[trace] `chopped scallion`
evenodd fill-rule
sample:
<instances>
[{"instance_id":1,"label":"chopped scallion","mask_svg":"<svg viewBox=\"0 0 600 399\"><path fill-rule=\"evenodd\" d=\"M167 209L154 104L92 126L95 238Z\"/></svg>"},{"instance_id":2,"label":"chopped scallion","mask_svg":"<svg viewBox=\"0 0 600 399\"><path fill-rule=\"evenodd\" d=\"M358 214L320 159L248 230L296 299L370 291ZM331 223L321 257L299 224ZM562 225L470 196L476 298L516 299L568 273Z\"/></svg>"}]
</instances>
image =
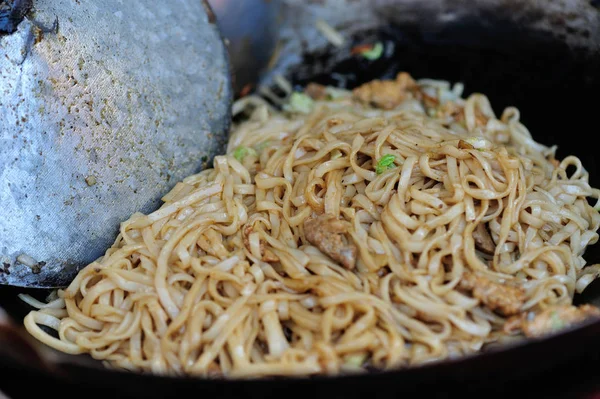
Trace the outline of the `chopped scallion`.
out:
<instances>
[{"instance_id":1,"label":"chopped scallion","mask_svg":"<svg viewBox=\"0 0 600 399\"><path fill-rule=\"evenodd\" d=\"M290 95L289 102L284 107L284 109L291 112L306 113L310 113L312 109L314 101L307 95L299 92L295 92Z\"/></svg>"},{"instance_id":2,"label":"chopped scallion","mask_svg":"<svg viewBox=\"0 0 600 399\"><path fill-rule=\"evenodd\" d=\"M395 167L394 161L395 159L395 155L387 154L382 157L377 163L376 168L376 174L380 174L391 168Z\"/></svg>"},{"instance_id":3,"label":"chopped scallion","mask_svg":"<svg viewBox=\"0 0 600 399\"><path fill-rule=\"evenodd\" d=\"M255 150L251 148L241 146L236 148L233 155L240 162L242 162L245 156L249 155L256 156L257 154Z\"/></svg>"},{"instance_id":4,"label":"chopped scallion","mask_svg":"<svg viewBox=\"0 0 600 399\"><path fill-rule=\"evenodd\" d=\"M367 59L372 61L378 59L382 56L384 48L382 43L381 42L377 42L374 46L369 49L362 52L361 53L362 56Z\"/></svg>"}]
</instances>

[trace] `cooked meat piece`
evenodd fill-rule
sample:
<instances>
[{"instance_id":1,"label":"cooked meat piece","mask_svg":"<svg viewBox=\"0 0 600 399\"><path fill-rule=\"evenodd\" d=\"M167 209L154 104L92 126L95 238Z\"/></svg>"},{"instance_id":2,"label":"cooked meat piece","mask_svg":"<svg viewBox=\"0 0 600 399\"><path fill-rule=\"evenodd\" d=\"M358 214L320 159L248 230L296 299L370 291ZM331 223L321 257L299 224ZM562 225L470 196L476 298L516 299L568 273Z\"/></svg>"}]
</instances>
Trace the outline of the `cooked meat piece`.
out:
<instances>
[{"instance_id":1,"label":"cooked meat piece","mask_svg":"<svg viewBox=\"0 0 600 399\"><path fill-rule=\"evenodd\" d=\"M353 90L353 97L364 103L370 104L383 109L392 109L396 107L406 99L410 95L410 91L417 87L416 83L408 73L402 72L397 75L396 80L374 80L358 87Z\"/></svg>"},{"instance_id":2,"label":"cooked meat piece","mask_svg":"<svg viewBox=\"0 0 600 399\"><path fill-rule=\"evenodd\" d=\"M477 249L484 253L489 254L494 254L496 246L490 234L487 229L485 224L479 223L473 232L473 236L475 243Z\"/></svg>"},{"instance_id":3,"label":"cooked meat piece","mask_svg":"<svg viewBox=\"0 0 600 399\"><path fill-rule=\"evenodd\" d=\"M276 262L280 260L272 251L265 247L265 244L261 239L260 244L260 250L262 257L262 261L267 262ZM249 236L253 230L253 225L246 225L243 231L243 241L246 248L250 251L250 247Z\"/></svg>"},{"instance_id":4,"label":"cooked meat piece","mask_svg":"<svg viewBox=\"0 0 600 399\"><path fill-rule=\"evenodd\" d=\"M528 337L538 337L555 332L562 329L582 322L588 319L600 317L600 309L588 304L585 304L578 307L570 305L554 306L544 310L532 317L528 317L527 313L508 319L504 326L504 331L508 333L513 333L519 329Z\"/></svg>"},{"instance_id":5,"label":"cooked meat piece","mask_svg":"<svg viewBox=\"0 0 600 399\"><path fill-rule=\"evenodd\" d=\"M461 288L468 291L472 291L473 297L479 300L486 306L493 311L505 316L510 316L519 313L521 308L525 301L525 294L522 289L494 282L482 276L477 276L471 273L465 273L460 284Z\"/></svg>"},{"instance_id":6,"label":"cooked meat piece","mask_svg":"<svg viewBox=\"0 0 600 399\"><path fill-rule=\"evenodd\" d=\"M310 82L307 86L306 86L304 90L306 94L310 97L315 100L320 100L325 99L327 95L326 86L319 84Z\"/></svg>"},{"instance_id":7,"label":"cooked meat piece","mask_svg":"<svg viewBox=\"0 0 600 399\"><path fill-rule=\"evenodd\" d=\"M322 215L316 218L308 219L304 224L304 232L307 240L318 248L322 252L348 269L354 269L357 255L357 250L356 246L347 240L344 234L349 230L349 223L329 215Z\"/></svg>"}]
</instances>

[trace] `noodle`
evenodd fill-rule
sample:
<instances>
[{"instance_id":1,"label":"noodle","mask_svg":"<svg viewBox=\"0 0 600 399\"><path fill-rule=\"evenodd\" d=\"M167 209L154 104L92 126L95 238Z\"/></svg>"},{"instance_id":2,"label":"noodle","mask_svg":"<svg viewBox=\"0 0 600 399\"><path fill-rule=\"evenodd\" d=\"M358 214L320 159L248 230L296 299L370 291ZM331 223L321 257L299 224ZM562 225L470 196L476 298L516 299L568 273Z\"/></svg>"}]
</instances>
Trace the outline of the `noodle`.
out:
<instances>
[{"instance_id":1,"label":"noodle","mask_svg":"<svg viewBox=\"0 0 600 399\"><path fill-rule=\"evenodd\" d=\"M600 215L587 199L598 199L600 191L589 186L587 172L575 156L555 160L555 149L535 142L513 107L496 117L486 97L478 93L461 99L462 87L432 80L414 81L401 73L396 82L373 82L352 92L336 90L336 95L313 96L309 113L281 112L257 98L243 98L236 106L236 113L249 113L248 118L234 127L226 155L215 157L213 167L181 181L163 198L164 206L149 215L136 214L122 224L114 245L101 258L84 268L66 289L58 291L49 304L27 299L36 309L25 318L25 327L33 336L52 347L68 353L88 353L112 367L160 374L241 377L347 373L373 368L396 368L479 352L485 345L505 340L514 328L549 309L568 309L575 295L599 276L599 265L585 267L584 249L597 241ZM40 324L57 331L57 338L41 329ZM538 331L523 324L522 331ZM391 97L382 98L391 87Z\"/></svg>"},{"instance_id":2,"label":"noodle","mask_svg":"<svg viewBox=\"0 0 600 399\"><path fill-rule=\"evenodd\" d=\"M345 41L344 37L336 30L330 25L322 19L317 19L315 23L315 27L325 36L327 40L335 46L339 47L343 45Z\"/></svg>"}]
</instances>

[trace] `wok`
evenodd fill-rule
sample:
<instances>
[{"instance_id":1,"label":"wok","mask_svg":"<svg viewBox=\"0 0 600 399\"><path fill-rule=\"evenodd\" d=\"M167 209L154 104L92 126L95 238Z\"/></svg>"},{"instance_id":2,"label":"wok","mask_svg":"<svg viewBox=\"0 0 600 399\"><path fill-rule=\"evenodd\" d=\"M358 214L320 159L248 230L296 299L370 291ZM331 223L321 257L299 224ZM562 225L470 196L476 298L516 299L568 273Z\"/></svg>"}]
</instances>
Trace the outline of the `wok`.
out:
<instances>
[{"instance_id":1,"label":"wok","mask_svg":"<svg viewBox=\"0 0 600 399\"><path fill-rule=\"evenodd\" d=\"M558 145L558 157L576 154L589 171L592 186L600 187L600 171L593 139L597 129L597 94L600 88L600 14L595 1L530 1L490 0L486 1L354 0L309 1L295 0L260 2L277 8L275 13L251 14L266 8L250 8L246 16L271 27L260 34L270 36L236 35L235 24L223 23L233 11L230 4L239 2L214 0L213 6L221 22L225 36L232 38L231 62L240 79L234 83L238 92L249 82L271 85L276 74L282 74L298 85L311 81L350 87L375 78L390 77L400 70L408 71L417 78L430 77L464 82L467 93L480 92L487 94L497 114L508 105L519 107L524 123L539 142ZM0 341L9 344L13 354L0 359L0 388L15 398L27 391L29 384L22 383L35 378L49 393L64 396L90 396L157 397L182 396L189 392L206 397L280 398L292 394L304 397L342 398L416 396L437 397L468 396L499 397L534 389L536 397L576 397L599 389L600 321L587 323L543 339L525 341L494 349L478 355L405 369L338 377L278 378L263 380L231 380L152 376L107 370L87 358L58 355L52 351L32 352L22 336L0 329ZM0 287L0 303L15 320L21 320L28 308L16 300L17 288ZM380 40L385 46L384 56L371 62L351 54L352 45ZM314 27L315 18L322 18L341 32L345 38L344 46L333 48ZM575 299L576 303L600 304L600 282L596 281ZM585 256L589 264L600 263L600 244L589 248ZM261 64L265 52L270 54L267 67Z\"/></svg>"}]
</instances>

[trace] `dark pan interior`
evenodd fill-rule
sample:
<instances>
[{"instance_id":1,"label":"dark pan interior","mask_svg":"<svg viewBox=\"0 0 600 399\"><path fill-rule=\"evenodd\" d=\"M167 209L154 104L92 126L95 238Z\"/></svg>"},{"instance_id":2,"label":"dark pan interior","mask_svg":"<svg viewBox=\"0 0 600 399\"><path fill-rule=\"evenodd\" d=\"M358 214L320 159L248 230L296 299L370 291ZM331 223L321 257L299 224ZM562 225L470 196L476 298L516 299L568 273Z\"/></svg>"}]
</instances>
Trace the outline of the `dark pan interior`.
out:
<instances>
[{"instance_id":1,"label":"dark pan interior","mask_svg":"<svg viewBox=\"0 0 600 399\"><path fill-rule=\"evenodd\" d=\"M398 71L409 71L415 78L430 77L464 82L467 93L482 92L488 96L497 115L508 105L518 106L523 121L537 141L547 144L557 144L560 158L570 154L578 155L589 172L592 185L600 187L597 148L593 143L599 113L597 96L600 88L600 54L569 47L558 39L553 39L509 25L496 27L490 36L468 24L432 38L410 28L385 27L376 31L364 32L354 38L354 44L381 40L387 49L395 48L377 61L370 61L328 48L316 54L305 55L303 64L292 70L289 76L295 84L304 84L311 81L349 87L377 78L393 77ZM468 358L403 370L347 377L248 381L232 381L153 377L73 365L64 366L68 373L58 380L33 372L30 366L0 361L4 389L10 395L27 389L22 378L26 373L65 395L84 393L102 397L117 393L125 397L162 397L180 395L189 389L208 397L280 398L295 393L300 396L329 398L390 397L402 394L443 397L459 392L462 396L477 393L492 397L518 392L526 387L536 386L537 396L576 397L574 389L581 391L592 389L600 358L600 321L545 339ZM15 297L23 289L0 287L0 305L19 321L28 309ZM575 301L600 305L600 282L596 281ZM600 245L588 249L585 257L589 264L600 262ZM564 378L575 367L578 377ZM46 293L28 290L39 297Z\"/></svg>"}]
</instances>

